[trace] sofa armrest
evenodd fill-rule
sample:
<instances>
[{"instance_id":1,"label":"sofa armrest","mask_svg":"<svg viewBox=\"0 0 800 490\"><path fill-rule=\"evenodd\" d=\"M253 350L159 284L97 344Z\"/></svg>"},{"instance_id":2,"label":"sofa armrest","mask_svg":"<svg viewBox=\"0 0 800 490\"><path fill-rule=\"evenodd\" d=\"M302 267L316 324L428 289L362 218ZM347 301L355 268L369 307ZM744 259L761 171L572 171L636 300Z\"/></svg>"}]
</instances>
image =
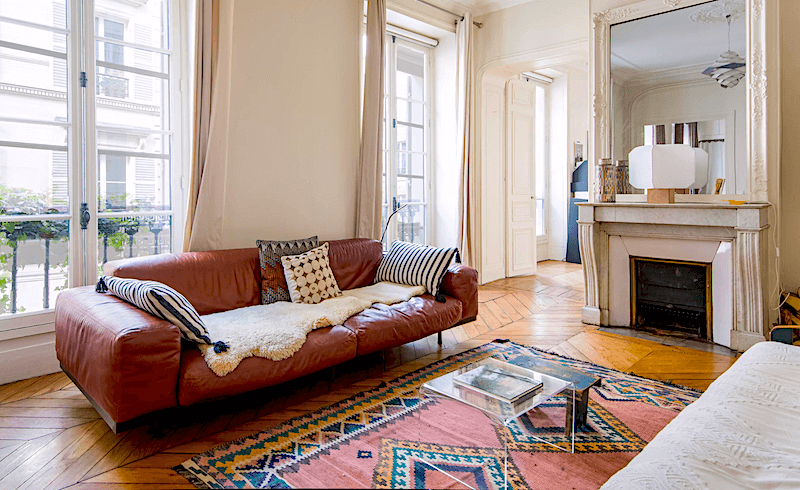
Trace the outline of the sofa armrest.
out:
<instances>
[{"instance_id":1,"label":"sofa armrest","mask_svg":"<svg viewBox=\"0 0 800 490\"><path fill-rule=\"evenodd\" d=\"M177 326L153 316L109 294L95 293L93 286L69 289L58 296L55 308L56 353L63 369L90 398L103 417L115 431L117 424L157 410L177 406L177 389L181 352L181 337Z\"/></svg>"},{"instance_id":2,"label":"sofa armrest","mask_svg":"<svg viewBox=\"0 0 800 490\"><path fill-rule=\"evenodd\" d=\"M478 273L476 269L460 264L452 264L449 268L442 281L441 289L443 293L459 300L462 304L462 320L477 316L478 310Z\"/></svg>"}]
</instances>

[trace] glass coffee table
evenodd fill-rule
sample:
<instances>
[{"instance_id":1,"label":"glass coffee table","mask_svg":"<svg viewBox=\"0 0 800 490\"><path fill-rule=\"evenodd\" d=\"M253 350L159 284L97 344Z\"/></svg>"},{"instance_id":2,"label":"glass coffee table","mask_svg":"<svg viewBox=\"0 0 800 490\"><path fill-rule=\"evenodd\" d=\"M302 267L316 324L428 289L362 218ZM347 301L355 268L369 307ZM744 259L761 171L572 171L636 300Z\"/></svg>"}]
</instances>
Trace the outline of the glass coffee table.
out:
<instances>
[{"instance_id":1,"label":"glass coffee table","mask_svg":"<svg viewBox=\"0 0 800 490\"><path fill-rule=\"evenodd\" d=\"M502 428L504 435L503 441L504 457L504 489L508 486L508 451L509 424L524 414L550 400L563 392L567 397L565 424L565 435L568 439L568 443L562 447L532 435L533 439L563 451L573 453L575 445L576 395L581 396L581 388L578 384L585 385L587 380L576 384L575 375L584 373L566 367L563 376L559 376L558 363L539 364L540 369L525 367L526 359L515 359L515 363L509 363L498 357L490 357L446 374L425 383L420 387L418 411L419 415L419 435L417 459L429 466L470 488L471 486L426 459L422 450L422 424L423 412L420 408L428 398L441 398L456 401L482 411L493 423ZM526 400L512 404L461 386L453 382L455 377L483 365L489 364L505 369L513 373L542 382L543 386L539 393ZM585 390L588 396L588 386Z\"/></svg>"}]
</instances>

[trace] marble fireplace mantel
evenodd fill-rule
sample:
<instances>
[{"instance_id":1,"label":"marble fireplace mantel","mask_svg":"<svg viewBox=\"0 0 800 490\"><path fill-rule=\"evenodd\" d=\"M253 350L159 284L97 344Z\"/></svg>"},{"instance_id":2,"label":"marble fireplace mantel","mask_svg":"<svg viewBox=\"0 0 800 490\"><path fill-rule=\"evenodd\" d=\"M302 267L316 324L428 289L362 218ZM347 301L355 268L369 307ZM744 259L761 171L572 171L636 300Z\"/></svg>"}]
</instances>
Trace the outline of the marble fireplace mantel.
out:
<instances>
[{"instance_id":1,"label":"marble fireplace mantel","mask_svg":"<svg viewBox=\"0 0 800 490\"><path fill-rule=\"evenodd\" d=\"M690 260L713 263L713 277L714 341L736 350L743 351L764 339L768 323L767 290L768 203L736 205L700 203L652 204L646 203L579 203L579 237L585 282L586 305L582 311L583 322L597 325L630 326L630 290L629 256Z\"/></svg>"}]
</instances>

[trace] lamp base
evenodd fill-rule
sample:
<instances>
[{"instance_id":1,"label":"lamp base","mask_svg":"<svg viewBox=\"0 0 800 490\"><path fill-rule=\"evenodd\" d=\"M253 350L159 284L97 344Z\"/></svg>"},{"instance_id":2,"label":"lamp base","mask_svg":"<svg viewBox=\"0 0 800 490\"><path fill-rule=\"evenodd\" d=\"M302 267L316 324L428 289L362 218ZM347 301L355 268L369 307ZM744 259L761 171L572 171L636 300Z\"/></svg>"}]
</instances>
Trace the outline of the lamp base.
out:
<instances>
[{"instance_id":1,"label":"lamp base","mask_svg":"<svg viewBox=\"0 0 800 490\"><path fill-rule=\"evenodd\" d=\"M675 203L675 189L647 189L647 202L650 203L666 204L667 203Z\"/></svg>"}]
</instances>

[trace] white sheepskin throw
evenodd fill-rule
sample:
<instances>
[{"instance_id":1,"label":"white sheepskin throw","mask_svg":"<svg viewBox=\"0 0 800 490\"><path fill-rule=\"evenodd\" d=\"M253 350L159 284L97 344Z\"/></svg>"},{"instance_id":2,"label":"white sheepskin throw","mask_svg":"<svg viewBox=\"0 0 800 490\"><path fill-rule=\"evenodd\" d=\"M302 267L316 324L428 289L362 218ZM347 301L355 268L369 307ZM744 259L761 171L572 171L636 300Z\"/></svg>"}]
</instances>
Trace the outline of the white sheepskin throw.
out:
<instances>
[{"instance_id":1,"label":"white sheepskin throw","mask_svg":"<svg viewBox=\"0 0 800 490\"><path fill-rule=\"evenodd\" d=\"M348 318L361 312L376 303L391 304L406 301L425 292L424 286L408 286L387 282L382 282L366 287L345 291L342 296L326 300L318 304L303 304L287 302L280 302L243 308L201 316L211 338L224 340L229 347L226 352L216 353L212 346L198 345L210 369L219 376L224 376L234 370L243 359L253 356L279 361L290 357L302 347L309 332L315 329L344 323Z\"/></svg>"}]
</instances>

